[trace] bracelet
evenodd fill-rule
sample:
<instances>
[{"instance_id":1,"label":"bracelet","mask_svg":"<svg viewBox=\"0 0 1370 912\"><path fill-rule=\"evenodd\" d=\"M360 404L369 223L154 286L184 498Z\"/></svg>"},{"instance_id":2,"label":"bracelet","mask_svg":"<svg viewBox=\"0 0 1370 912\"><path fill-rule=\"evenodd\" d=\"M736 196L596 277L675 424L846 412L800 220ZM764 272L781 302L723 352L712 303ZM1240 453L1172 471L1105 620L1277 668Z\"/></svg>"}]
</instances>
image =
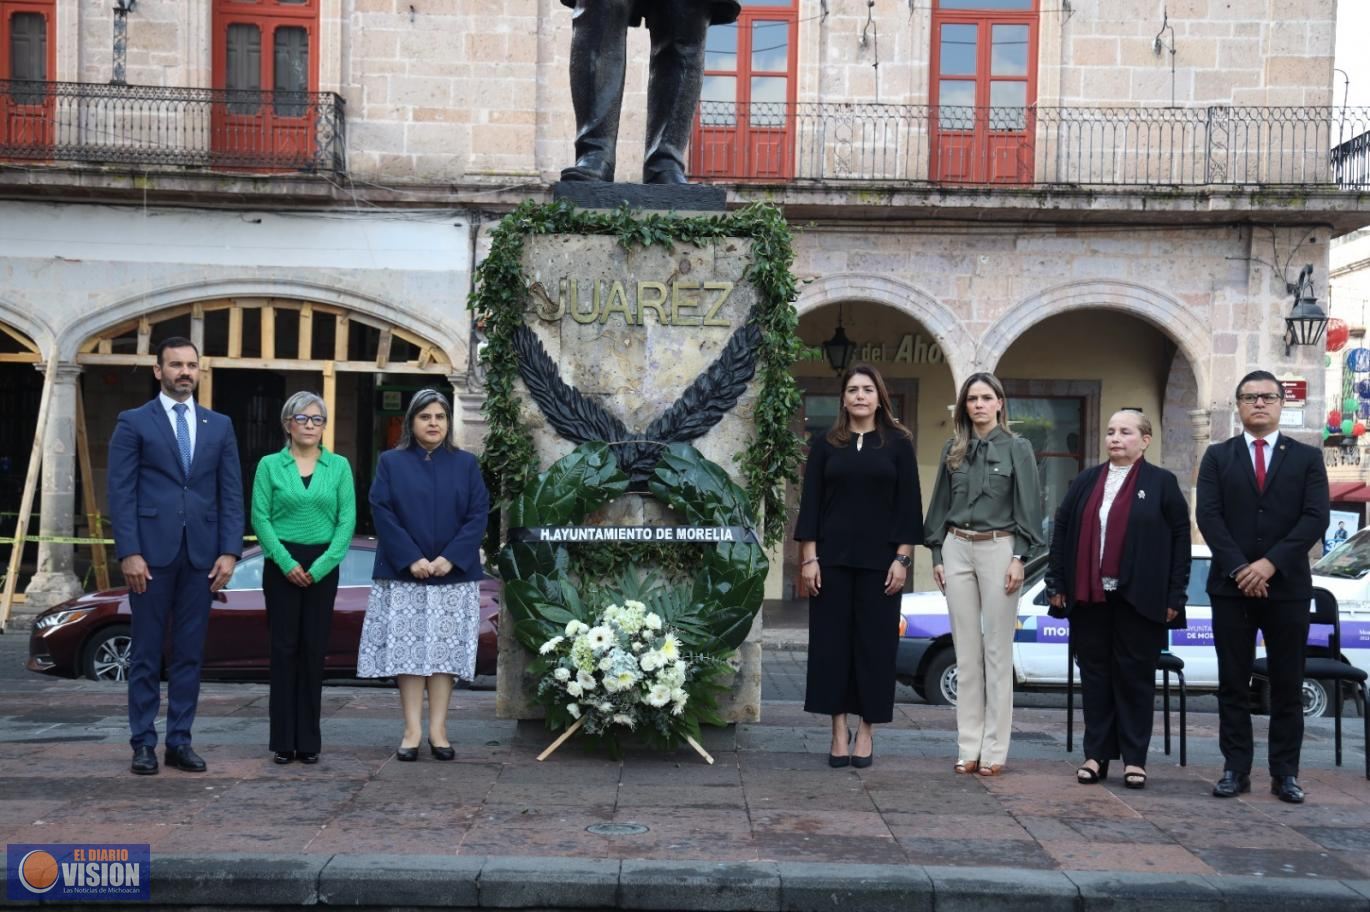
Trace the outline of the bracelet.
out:
<instances>
[{"instance_id":1,"label":"bracelet","mask_svg":"<svg viewBox=\"0 0 1370 912\"><path fill-rule=\"evenodd\" d=\"M801 561L800 566L802 567L812 563L817 563L819 559L816 557Z\"/></svg>"}]
</instances>

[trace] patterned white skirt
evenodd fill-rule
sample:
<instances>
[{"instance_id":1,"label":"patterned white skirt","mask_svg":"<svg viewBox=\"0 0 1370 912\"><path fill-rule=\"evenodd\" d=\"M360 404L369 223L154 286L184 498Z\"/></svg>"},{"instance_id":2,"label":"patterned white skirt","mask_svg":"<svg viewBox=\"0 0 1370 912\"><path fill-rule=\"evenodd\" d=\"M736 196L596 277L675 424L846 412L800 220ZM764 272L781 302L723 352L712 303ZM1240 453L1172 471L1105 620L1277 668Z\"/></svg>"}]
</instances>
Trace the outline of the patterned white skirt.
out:
<instances>
[{"instance_id":1,"label":"patterned white skirt","mask_svg":"<svg viewBox=\"0 0 1370 912\"><path fill-rule=\"evenodd\" d=\"M373 580L359 646L357 677L366 678L412 675L450 674L468 682L474 678L480 619L479 582L428 585L397 580Z\"/></svg>"}]
</instances>

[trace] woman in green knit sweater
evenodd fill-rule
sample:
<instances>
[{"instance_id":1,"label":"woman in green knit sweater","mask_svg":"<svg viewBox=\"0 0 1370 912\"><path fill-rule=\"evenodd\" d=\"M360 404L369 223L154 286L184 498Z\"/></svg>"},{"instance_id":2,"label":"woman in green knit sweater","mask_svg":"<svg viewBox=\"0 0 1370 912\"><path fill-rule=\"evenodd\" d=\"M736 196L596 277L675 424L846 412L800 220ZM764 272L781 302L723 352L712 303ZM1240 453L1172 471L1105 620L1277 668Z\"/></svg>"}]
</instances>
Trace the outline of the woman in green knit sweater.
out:
<instances>
[{"instance_id":1,"label":"woman in green knit sweater","mask_svg":"<svg viewBox=\"0 0 1370 912\"><path fill-rule=\"evenodd\" d=\"M287 399L280 418L289 442L283 450L263 458L257 466L252 494L251 522L266 556L262 582L270 632L270 746L276 763L317 763L321 746L320 717L323 670L339 576L337 569L348 549L356 523L354 479L348 460L321 446L327 418L325 402L315 393L299 392Z\"/></svg>"}]
</instances>

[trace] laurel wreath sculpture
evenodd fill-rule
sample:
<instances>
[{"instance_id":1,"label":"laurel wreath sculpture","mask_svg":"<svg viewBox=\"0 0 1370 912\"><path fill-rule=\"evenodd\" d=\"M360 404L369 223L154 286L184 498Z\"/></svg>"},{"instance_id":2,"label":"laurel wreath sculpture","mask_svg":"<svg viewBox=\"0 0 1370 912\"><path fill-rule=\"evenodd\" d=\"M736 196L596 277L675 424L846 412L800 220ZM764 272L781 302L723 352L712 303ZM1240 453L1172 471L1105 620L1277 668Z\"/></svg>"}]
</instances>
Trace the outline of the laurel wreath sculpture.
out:
<instances>
[{"instance_id":1,"label":"laurel wreath sculpture","mask_svg":"<svg viewBox=\"0 0 1370 912\"><path fill-rule=\"evenodd\" d=\"M760 203L722 215L681 218L656 214L638 215L625 206L609 212L581 210L562 200L546 204L527 201L503 219L492 235L491 250L479 266L469 304L478 328L486 337L478 359L485 371L487 435L481 464L494 502L504 508L532 481L538 470L531 434L520 418L514 380L519 374L553 427L572 442L600 440L614 444L623 470L637 482L648 478L665 444L689 441L705 433L733 405L753 376L759 380L755 438L737 458L747 497L763 516L762 540L769 546L783 539L785 525L784 484L798 481L801 447L789 425L800 404L799 392L790 370L800 350L795 307L796 284L790 269L793 257L789 227L777 208ZM690 385L676 402L639 435L631 435L619 419L565 383L525 320L530 281L522 273L521 257L526 236L562 233L614 236L622 247L706 243L733 236L752 241L752 261L744 277L757 289L758 303L713 364ZM499 552L499 519L492 516L486 551Z\"/></svg>"}]
</instances>

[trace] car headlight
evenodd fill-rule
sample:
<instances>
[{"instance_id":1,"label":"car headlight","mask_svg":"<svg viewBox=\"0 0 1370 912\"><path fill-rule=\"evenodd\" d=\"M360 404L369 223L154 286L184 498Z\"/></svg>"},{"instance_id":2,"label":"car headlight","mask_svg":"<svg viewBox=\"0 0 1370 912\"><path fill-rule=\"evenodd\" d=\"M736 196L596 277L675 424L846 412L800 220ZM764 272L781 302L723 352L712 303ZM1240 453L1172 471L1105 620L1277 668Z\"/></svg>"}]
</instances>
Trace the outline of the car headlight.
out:
<instances>
[{"instance_id":1,"label":"car headlight","mask_svg":"<svg viewBox=\"0 0 1370 912\"><path fill-rule=\"evenodd\" d=\"M42 630L47 630L62 626L84 617L94 610L93 606L60 611L43 617L35 622L35 628Z\"/></svg>"}]
</instances>

